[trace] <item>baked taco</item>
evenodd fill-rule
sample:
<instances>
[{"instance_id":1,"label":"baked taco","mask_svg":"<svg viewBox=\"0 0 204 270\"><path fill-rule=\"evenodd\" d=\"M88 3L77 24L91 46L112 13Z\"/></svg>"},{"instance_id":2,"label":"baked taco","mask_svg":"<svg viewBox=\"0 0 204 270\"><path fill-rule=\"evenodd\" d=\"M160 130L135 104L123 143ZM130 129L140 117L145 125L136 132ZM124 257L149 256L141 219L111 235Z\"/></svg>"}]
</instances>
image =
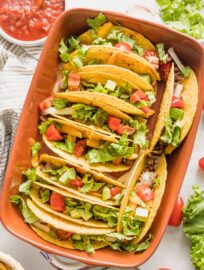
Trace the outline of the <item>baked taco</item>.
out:
<instances>
[{"instance_id":1,"label":"baked taco","mask_svg":"<svg viewBox=\"0 0 204 270\"><path fill-rule=\"evenodd\" d=\"M140 252L148 248L150 242L150 238L141 244L132 243L132 238L121 234L116 232L111 232L114 228L94 228L80 224L73 223L60 217L54 215L48 212L41 208L37 205L29 198L25 199L18 195L11 196L11 202L18 205L21 211L24 218L25 222L29 224L32 230L42 238L47 241L55 245L68 249L74 249L82 251L85 251L89 254L95 253L95 250L109 246L113 249L125 252Z\"/></svg>"},{"instance_id":2,"label":"baked taco","mask_svg":"<svg viewBox=\"0 0 204 270\"><path fill-rule=\"evenodd\" d=\"M88 201L94 203L98 203L98 205L119 205L126 188L126 186L114 179L101 173L96 172L84 167L78 165L71 162L66 161L60 158L52 156L46 154L40 155L40 160L38 165L36 169L36 173L39 178L49 185L53 185L64 190L69 192L77 196L82 197Z\"/></svg>"},{"instance_id":3,"label":"baked taco","mask_svg":"<svg viewBox=\"0 0 204 270\"><path fill-rule=\"evenodd\" d=\"M48 118L48 120L42 123L39 128L43 134L43 139L46 145L55 153L66 160L81 166L85 167L89 167L94 170L107 172L116 171L123 171L129 169L133 161L137 158L137 154L138 150L137 145L134 145L134 142L128 138L128 133L126 132L119 138L117 142L111 143L103 139L99 140L93 139L93 135L90 140L89 135L79 131L77 125L71 129L69 125L66 121L55 118Z\"/></svg>"},{"instance_id":4,"label":"baked taco","mask_svg":"<svg viewBox=\"0 0 204 270\"><path fill-rule=\"evenodd\" d=\"M111 80L116 83L115 92L119 94L125 94L129 93L131 89L140 89L143 91L148 92L146 91L154 92L154 90L150 83L151 83L151 79L149 75L139 75L127 69L112 65L101 64L89 65L83 66L72 72L79 74L81 79L81 87L83 90L86 86L86 84L96 84L100 83L106 86L107 80ZM68 84L64 86L64 89L68 88ZM110 91L112 89L106 89Z\"/></svg>"},{"instance_id":5,"label":"baked taco","mask_svg":"<svg viewBox=\"0 0 204 270\"><path fill-rule=\"evenodd\" d=\"M154 148L159 151L163 151L167 154L170 154L173 150L179 146L184 139L188 133L192 124L194 116L196 111L198 98L198 89L197 80L194 72L189 67L184 71L187 73L182 72L183 68L182 69L177 66L179 60L177 56L176 62L171 64L171 68L169 73L165 91L161 104L157 122L151 143L150 150L151 152ZM175 54L173 50L173 56L175 59ZM172 52L172 49L169 51Z\"/></svg>"},{"instance_id":6,"label":"baked taco","mask_svg":"<svg viewBox=\"0 0 204 270\"><path fill-rule=\"evenodd\" d=\"M147 156L147 153L143 153L138 159L133 171L132 170L131 182L129 182L126 193L122 200L118 222L117 231L122 233L126 235L126 236L131 235L135 236L134 242L136 243L142 240L142 239L147 233L151 226L161 202L162 198L165 188L165 184L167 176L167 167L166 160L164 155L160 156ZM124 225L126 224L131 224L132 231Z\"/></svg>"},{"instance_id":7,"label":"baked taco","mask_svg":"<svg viewBox=\"0 0 204 270\"><path fill-rule=\"evenodd\" d=\"M157 45L157 50L151 42L142 35L134 31L124 27L120 26L114 26L111 22L107 22L106 18L103 14L99 14L95 19L87 19L87 24L91 29L82 34L78 37L71 36L65 43L62 39L60 50L59 50L61 58L64 62L71 60L76 67L80 65L85 62L82 59L83 53L80 52L80 57L72 59L68 57L67 52L71 53L75 49L80 49L83 45L107 47L112 48L116 48L122 51L130 52L130 55L136 56L135 61L136 59L141 63L141 68L139 67L135 73L142 74L146 74L151 64L153 69L158 68L160 60L158 56L160 52ZM94 56L88 61L92 63L100 62L100 63L104 61L104 58L99 58ZM146 61L147 66L146 72L141 71L142 66ZM152 74L156 75L156 78L159 79L159 77L154 70ZM120 58L125 60L121 54ZM65 49L67 45L68 50ZM122 60L119 65L122 64ZM127 68L127 65L123 66ZM147 64L149 61L150 65ZM103 20L100 19L103 18Z\"/></svg>"},{"instance_id":8,"label":"baked taco","mask_svg":"<svg viewBox=\"0 0 204 270\"><path fill-rule=\"evenodd\" d=\"M105 105L109 106L110 110L108 111L114 110L118 110L119 112L123 112L127 114L136 115L147 117L148 117L153 114L154 114L154 111L150 109L150 107L155 100L156 100L154 94L153 96L152 92L147 92L150 94L148 95L144 92L140 90L136 90L133 94L129 95L128 99L130 100L130 101L120 100L122 99L115 97L117 96L110 96L104 93L88 91L81 91L79 92L71 91L63 93L56 93L55 95L56 97L62 99L60 98L65 99L70 102L78 102L80 103L97 105L106 109ZM153 102L150 101L150 97L152 101L153 99ZM131 102L131 100L132 104L127 102Z\"/></svg>"},{"instance_id":9,"label":"baked taco","mask_svg":"<svg viewBox=\"0 0 204 270\"><path fill-rule=\"evenodd\" d=\"M93 45L84 47L75 51L71 54L69 59L65 65L64 63L63 69L68 71L74 70L80 66L75 64L76 60L82 55L81 50L83 50L83 60L82 65L88 65L93 63L93 61L98 64L98 63L102 64L113 65L128 69L140 75L150 75L152 84L155 85L156 80L160 79L159 73L156 70L152 64L142 57L136 54L126 51L121 50L116 47L110 47L102 45Z\"/></svg>"}]
</instances>

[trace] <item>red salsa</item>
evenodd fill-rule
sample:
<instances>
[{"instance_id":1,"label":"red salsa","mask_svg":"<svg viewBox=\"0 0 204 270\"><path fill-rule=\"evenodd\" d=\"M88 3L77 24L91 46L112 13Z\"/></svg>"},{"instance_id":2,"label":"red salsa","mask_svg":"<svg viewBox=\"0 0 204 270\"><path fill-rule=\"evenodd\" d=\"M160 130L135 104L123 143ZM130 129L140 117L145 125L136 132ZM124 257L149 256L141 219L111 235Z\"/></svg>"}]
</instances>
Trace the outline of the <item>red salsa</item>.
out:
<instances>
[{"instance_id":1,"label":"red salsa","mask_svg":"<svg viewBox=\"0 0 204 270\"><path fill-rule=\"evenodd\" d=\"M46 36L52 24L59 15L64 11L65 7L64 0L0 0L0 25L3 30L8 34L13 37L20 40L30 41L40 39Z\"/></svg>"}]
</instances>

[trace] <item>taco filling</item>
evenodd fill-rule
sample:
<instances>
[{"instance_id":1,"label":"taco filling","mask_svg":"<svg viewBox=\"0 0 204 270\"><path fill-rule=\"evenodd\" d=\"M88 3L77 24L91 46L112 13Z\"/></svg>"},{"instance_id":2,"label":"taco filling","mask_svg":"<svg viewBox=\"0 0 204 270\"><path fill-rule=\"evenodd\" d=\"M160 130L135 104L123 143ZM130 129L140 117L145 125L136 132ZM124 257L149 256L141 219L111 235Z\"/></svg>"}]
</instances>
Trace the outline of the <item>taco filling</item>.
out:
<instances>
[{"instance_id":1,"label":"taco filling","mask_svg":"<svg viewBox=\"0 0 204 270\"><path fill-rule=\"evenodd\" d=\"M66 86L65 91L83 91L95 93L95 92L99 93L118 98L134 106L138 109L139 109L145 114L147 114L151 112L150 106L151 108L151 106L156 100L154 93L150 91L145 92L139 89L134 89L127 83L125 83L123 87L118 86L116 82L114 80L108 79L104 83L98 82L97 84L91 83L88 82L82 79L80 73L69 73L66 78L67 82ZM59 108L61 104L60 103L59 107L55 101L55 105Z\"/></svg>"},{"instance_id":2,"label":"taco filling","mask_svg":"<svg viewBox=\"0 0 204 270\"><path fill-rule=\"evenodd\" d=\"M38 166L38 170L40 170L40 174L37 170L37 175L46 180L48 178L55 186L55 183L59 183L61 187L69 187L77 191L82 194L91 194L100 197L104 201L113 200L119 203L122 198L122 193L123 189L121 186L117 186L113 184L100 181L95 179L91 173L87 173L83 174L79 172L73 167L69 167L65 165L61 167L57 167L52 164L45 163L47 164L41 164L40 169Z\"/></svg>"}]
</instances>

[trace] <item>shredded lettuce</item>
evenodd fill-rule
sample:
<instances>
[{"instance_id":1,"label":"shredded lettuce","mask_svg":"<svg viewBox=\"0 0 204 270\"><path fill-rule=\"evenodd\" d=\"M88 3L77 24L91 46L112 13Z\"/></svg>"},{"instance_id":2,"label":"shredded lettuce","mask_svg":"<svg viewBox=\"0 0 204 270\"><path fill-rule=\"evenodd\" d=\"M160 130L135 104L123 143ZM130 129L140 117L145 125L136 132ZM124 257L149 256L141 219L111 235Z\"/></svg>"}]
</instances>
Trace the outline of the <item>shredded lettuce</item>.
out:
<instances>
[{"instance_id":1,"label":"shredded lettuce","mask_svg":"<svg viewBox=\"0 0 204 270\"><path fill-rule=\"evenodd\" d=\"M103 221L107 223L108 225L108 226L112 227L117 225L118 217L118 210L112 209L102 206L98 205L94 205L92 210L93 216L94 214L95 219L98 219Z\"/></svg>"},{"instance_id":2,"label":"shredded lettuce","mask_svg":"<svg viewBox=\"0 0 204 270\"><path fill-rule=\"evenodd\" d=\"M76 173L75 169L73 168L67 168L65 172L62 174L58 180L60 182L64 184L64 185L68 183L70 181L68 180L76 179L77 174Z\"/></svg>"},{"instance_id":3,"label":"shredded lettuce","mask_svg":"<svg viewBox=\"0 0 204 270\"><path fill-rule=\"evenodd\" d=\"M129 144L128 135L127 133L124 133L121 137L118 143L111 143L106 147L103 149L92 149L88 151L85 157L90 163L97 163L102 162L102 163L114 160L115 159L118 157L127 158L131 156L134 152L134 147L129 147L128 144Z\"/></svg>"},{"instance_id":4,"label":"shredded lettuce","mask_svg":"<svg viewBox=\"0 0 204 270\"><path fill-rule=\"evenodd\" d=\"M55 98L53 102L53 105L55 109L61 109L65 108L68 104L68 101L63 99L57 98Z\"/></svg>"},{"instance_id":5,"label":"shredded lettuce","mask_svg":"<svg viewBox=\"0 0 204 270\"><path fill-rule=\"evenodd\" d=\"M95 252L94 248L91 243L90 237L85 235L81 235L81 239L79 240L74 240L73 238L73 246L77 249L82 251L86 251L89 254L94 254Z\"/></svg>"},{"instance_id":6,"label":"shredded lettuce","mask_svg":"<svg viewBox=\"0 0 204 270\"><path fill-rule=\"evenodd\" d=\"M38 142L37 142L33 144L31 150L32 157L35 157L37 155L41 148L41 144Z\"/></svg>"},{"instance_id":7,"label":"shredded lettuce","mask_svg":"<svg viewBox=\"0 0 204 270\"><path fill-rule=\"evenodd\" d=\"M167 55L164 48L164 44L162 43L160 43L156 45L157 53L158 51L159 58L162 63L166 63L168 58L168 53Z\"/></svg>"},{"instance_id":8,"label":"shredded lettuce","mask_svg":"<svg viewBox=\"0 0 204 270\"><path fill-rule=\"evenodd\" d=\"M135 218L134 215L133 210L127 206L124 213L122 217L122 222L123 234L126 236L139 236L140 233L142 228L143 222L140 221Z\"/></svg>"},{"instance_id":9,"label":"shredded lettuce","mask_svg":"<svg viewBox=\"0 0 204 270\"><path fill-rule=\"evenodd\" d=\"M94 182L94 181L93 177L89 174L85 174L82 179L82 180L84 184L82 188L80 188L80 192L84 193L95 192L99 190L99 189L105 185L105 183L98 182Z\"/></svg>"},{"instance_id":10,"label":"shredded lettuce","mask_svg":"<svg viewBox=\"0 0 204 270\"><path fill-rule=\"evenodd\" d=\"M27 195L31 194L30 193L30 190L32 186L33 180L27 180L27 181L22 183L19 187L19 192L24 193Z\"/></svg>"},{"instance_id":11,"label":"shredded lettuce","mask_svg":"<svg viewBox=\"0 0 204 270\"><path fill-rule=\"evenodd\" d=\"M74 148L75 144L74 142L70 141L66 138L64 142L55 142L53 143L55 147L61 150L71 154L74 152Z\"/></svg>"},{"instance_id":12,"label":"shredded lettuce","mask_svg":"<svg viewBox=\"0 0 204 270\"><path fill-rule=\"evenodd\" d=\"M24 218L25 222L31 224L37 221L38 219L31 211L28 207L24 200L21 196L17 195L13 195L15 196L11 196L10 199L11 202L19 206L19 208L21 211Z\"/></svg>"},{"instance_id":13,"label":"shredded lettuce","mask_svg":"<svg viewBox=\"0 0 204 270\"><path fill-rule=\"evenodd\" d=\"M146 139L146 135L148 131L147 127L145 123L141 123L134 121L136 124L137 125L134 125L136 129L136 131L133 136L133 141L134 145L139 145L141 149L143 149L147 147L149 143L150 142Z\"/></svg>"},{"instance_id":14,"label":"shredded lettuce","mask_svg":"<svg viewBox=\"0 0 204 270\"><path fill-rule=\"evenodd\" d=\"M49 201L50 197L51 193L50 195L50 190L46 189L47 190L40 190L40 196L43 203L47 203Z\"/></svg>"},{"instance_id":15,"label":"shredded lettuce","mask_svg":"<svg viewBox=\"0 0 204 270\"><path fill-rule=\"evenodd\" d=\"M202 0L191 1L187 0L166 0L168 1L161 0L157 0L158 5L159 3L160 9L160 13L163 20L165 22L170 26L179 31L187 34L190 35L195 38L198 39L204 38L204 15L203 11L204 7L204 4Z\"/></svg>"},{"instance_id":16,"label":"shredded lettuce","mask_svg":"<svg viewBox=\"0 0 204 270\"><path fill-rule=\"evenodd\" d=\"M40 129L40 134L42 134L46 132L48 128L54 121L52 120L47 120L43 122L38 126L39 131Z\"/></svg>"},{"instance_id":17,"label":"shredded lettuce","mask_svg":"<svg viewBox=\"0 0 204 270\"><path fill-rule=\"evenodd\" d=\"M184 77L184 78L188 78L190 76L191 72L191 68L189 66L185 66L184 68L183 66L182 73Z\"/></svg>"},{"instance_id":18,"label":"shredded lettuce","mask_svg":"<svg viewBox=\"0 0 204 270\"><path fill-rule=\"evenodd\" d=\"M164 132L162 136L159 138L165 143L170 144L172 141L172 121L169 115L168 117L166 117Z\"/></svg>"},{"instance_id":19,"label":"shredded lettuce","mask_svg":"<svg viewBox=\"0 0 204 270\"><path fill-rule=\"evenodd\" d=\"M87 22L88 26L92 28L93 30L97 30L99 27L105 23L106 23L106 18L104 14L100 13L93 19L88 18L86 22Z\"/></svg>"},{"instance_id":20,"label":"shredded lettuce","mask_svg":"<svg viewBox=\"0 0 204 270\"><path fill-rule=\"evenodd\" d=\"M107 121L108 117L108 113L99 108L83 104L77 103L79 104L76 104L71 107L73 111L72 118L81 120L83 123L90 122L91 122L99 126L103 126Z\"/></svg>"}]
</instances>

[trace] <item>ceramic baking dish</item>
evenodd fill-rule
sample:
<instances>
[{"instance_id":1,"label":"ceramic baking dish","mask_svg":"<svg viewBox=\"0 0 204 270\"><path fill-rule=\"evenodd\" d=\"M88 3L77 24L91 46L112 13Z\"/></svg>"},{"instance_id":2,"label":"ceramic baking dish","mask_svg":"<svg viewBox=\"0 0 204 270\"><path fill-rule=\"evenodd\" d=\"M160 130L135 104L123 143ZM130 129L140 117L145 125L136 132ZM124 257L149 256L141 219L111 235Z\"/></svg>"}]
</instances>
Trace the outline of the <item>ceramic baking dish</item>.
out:
<instances>
[{"instance_id":1,"label":"ceramic baking dish","mask_svg":"<svg viewBox=\"0 0 204 270\"><path fill-rule=\"evenodd\" d=\"M58 247L41 239L24 223L22 218L18 211L13 207L9 201L10 194L14 192L15 188L20 182L20 171L30 165L30 153L28 139L32 137L39 140L37 127L39 119L39 115L38 106L39 102L51 94L56 78L57 71L59 63L58 50L60 40L67 37L72 34L78 34L86 29L86 19L89 17L95 17L100 11L87 9L73 9L63 13L54 24L50 32L42 53L37 67L25 102L9 160L5 176L1 200L0 210L2 222L8 231L23 240L39 248L55 254L79 260L89 264L104 265L122 267L128 267L137 266L145 262L153 253L156 249L161 239L166 227L177 196L181 187L191 154L199 121L204 95L204 78L202 75L204 72L204 51L201 45L195 40L171 29L166 26L155 23L148 22L112 12L102 12L107 16L109 20L115 23L119 23L124 26L137 31L149 38L153 43L163 42L167 48L173 46L181 59L195 70L197 76L199 88L199 101L193 125L187 138L180 148L174 152L168 160L168 178L164 197L152 227L150 231L153 235L153 239L149 247L145 252L138 254L125 254L107 249L97 251L92 255L88 255L84 252L69 250Z\"/></svg>"}]
</instances>

